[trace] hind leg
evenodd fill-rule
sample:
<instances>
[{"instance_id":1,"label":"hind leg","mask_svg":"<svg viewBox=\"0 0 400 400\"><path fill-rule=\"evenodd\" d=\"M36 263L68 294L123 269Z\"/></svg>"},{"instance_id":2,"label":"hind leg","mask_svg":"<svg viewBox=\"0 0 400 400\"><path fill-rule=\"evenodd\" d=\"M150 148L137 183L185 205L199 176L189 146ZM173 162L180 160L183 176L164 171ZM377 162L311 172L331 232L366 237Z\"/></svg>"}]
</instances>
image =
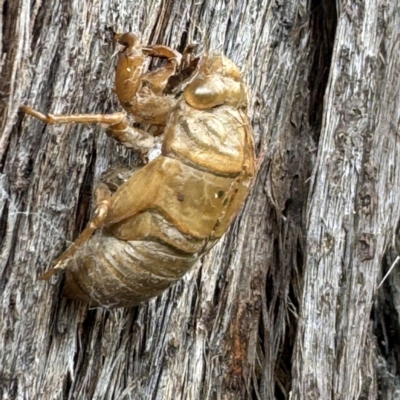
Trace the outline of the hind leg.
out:
<instances>
[{"instance_id":1,"label":"hind leg","mask_svg":"<svg viewBox=\"0 0 400 400\"><path fill-rule=\"evenodd\" d=\"M109 210L111 201L111 192L107 185L102 183L97 186L95 193L96 201L96 208L93 217L86 227L72 244L60 257L55 260L53 268L41 276L41 279L47 280L57 272L65 268L65 264L68 259L74 256L77 250L89 241L95 231L102 226L103 222L105 219Z\"/></svg>"},{"instance_id":2,"label":"hind leg","mask_svg":"<svg viewBox=\"0 0 400 400\"><path fill-rule=\"evenodd\" d=\"M111 169L102 174L100 182L96 187L95 192L95 210L92 218L84 230L73 243L60 257L55 260L53 269L41 276L41 279L46 280L55 274L58 270L63 269L66 262L75 254L78 249L88 242L96 230L101 227L110 207L110 202L112 194L117 190L120 185L127 181L134 172L143 167L139 166L131 168L120 166Z\"/></svg>"}]
</instances>

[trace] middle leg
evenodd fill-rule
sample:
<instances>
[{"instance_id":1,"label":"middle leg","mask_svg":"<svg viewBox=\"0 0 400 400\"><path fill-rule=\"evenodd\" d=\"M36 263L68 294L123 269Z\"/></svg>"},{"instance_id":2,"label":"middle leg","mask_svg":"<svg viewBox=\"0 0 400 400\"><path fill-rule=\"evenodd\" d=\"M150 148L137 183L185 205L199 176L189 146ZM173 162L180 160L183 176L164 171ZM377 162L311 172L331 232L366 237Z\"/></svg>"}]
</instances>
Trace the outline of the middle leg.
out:
<instances>
[{"instance_id":1,"label":"middle leg","mask_svg":"<svg viewBox=\"0 0 400 400\"><path fill-rule=\"evenodd\" d=\"M154 138L147 132L138 128L130 126L125 113L101 114L74 114L68 115L60 114L56 115L52 114L45 115L38 111L28 106L23 106L19 109L27 114L32 116L46 123L51 124L91 123L99 123L107 126L106 134L114 139L128 148L132 148L143 154L147 153L154 147Z\"/></svg>"}]
</instances>

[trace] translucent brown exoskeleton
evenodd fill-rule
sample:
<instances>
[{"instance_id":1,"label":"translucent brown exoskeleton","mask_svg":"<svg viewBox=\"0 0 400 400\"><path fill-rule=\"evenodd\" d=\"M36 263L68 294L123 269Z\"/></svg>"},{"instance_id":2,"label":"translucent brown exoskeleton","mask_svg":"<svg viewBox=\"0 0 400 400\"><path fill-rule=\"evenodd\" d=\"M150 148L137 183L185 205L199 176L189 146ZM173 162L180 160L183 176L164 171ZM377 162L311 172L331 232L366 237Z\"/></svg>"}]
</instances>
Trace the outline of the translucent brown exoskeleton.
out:
<instances>
[{"instance_id":1,"label":"translucent brown exoskeleton","mask_svg":"<svg viewBox=\"0 0 400 400\"><path fill-rule=\"evenodd\" d=\"M107 134L124 145L146 154L153 148L154 137L147 132L133 126L132 121L157 126L156 132L164 135L161 154L115 186L115 180L111 179L99 184L95 191L96 207L93 217L85 229L70 247L56 261L52 269L42 277L46 280L57 271L66 270L65 296L89 303L93 306L116 307L129 307L158 295L177 281L221 238L241 208L249 192L256 171L253 135L247 113L247 91L239 70L233 62L221 55L194 58L189 54L182 55L170 48L162 45L142 46L134 34L128 33L119 36L119 42L122 46L116 69L116 93L125 112L107 114L44 115L24 105L21 110L47 123L99 123L108 125ZM163 66L153 71L147 71L147 57L159 57L167 60Z\"/></svg>"}]
</instances>

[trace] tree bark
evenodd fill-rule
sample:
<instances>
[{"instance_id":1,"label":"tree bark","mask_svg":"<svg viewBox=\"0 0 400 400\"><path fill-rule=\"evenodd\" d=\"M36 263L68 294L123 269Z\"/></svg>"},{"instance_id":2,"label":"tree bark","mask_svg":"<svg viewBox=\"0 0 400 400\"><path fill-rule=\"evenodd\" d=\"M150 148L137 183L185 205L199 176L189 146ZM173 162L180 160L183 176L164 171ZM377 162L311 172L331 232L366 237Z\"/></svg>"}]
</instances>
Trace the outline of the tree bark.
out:
<instances>
[{"instance_id":1,"label":"tree bark","mask_svg":"<svg viewBox=\"0 0 400 400\"><path fill-rule=\"evenodd\" d=\"M396 266L379 290L377 285L395 261L399 250L398 231L400 211L398 156L400 152L399 132L400 14L399 1L301 0L192 1L154 0L61 0L0 0L0 252L0 399L397 399L400 395L399 351L400 275ZM113 165L136 165L136 155L111 141L100 126L48 126L17 111L25 103L47 113L107 113L122 110L112 90L116 49L111 32L138 32L144 44L162 43L181 50L189 43L198 42L202 53L223 52L241 68L250 89L250 110L261 167L251 195L229 232L197 266L163 296L131 309L93 309L62 297L63 280L60 275L45 283L38 279L84 227L90 217L92 188L103 172Z\"/></svg>"}]
</instances>

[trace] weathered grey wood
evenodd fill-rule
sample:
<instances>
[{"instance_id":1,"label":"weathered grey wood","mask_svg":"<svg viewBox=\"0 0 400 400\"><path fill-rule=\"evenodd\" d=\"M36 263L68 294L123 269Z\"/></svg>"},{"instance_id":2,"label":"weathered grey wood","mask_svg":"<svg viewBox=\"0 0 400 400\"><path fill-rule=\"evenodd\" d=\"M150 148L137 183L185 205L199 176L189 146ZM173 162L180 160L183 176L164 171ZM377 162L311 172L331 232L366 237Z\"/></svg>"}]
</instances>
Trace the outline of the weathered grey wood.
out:
<instances>
[{"instance_id":1,"label":"weathered grey wood","mask_svg":"<svg viewBox=\"0 0 400 400\"><path fill-rule=\"evenodd\" d=\"M378 340L387 325L378 318L369 319L375 289L382 267L395 260L396 250L384 261L384 252L391 242L399 220L397 199L398 169L396 164L399 102L398 97L398 1L387 3L376 1L338 3L338 21L334 1L289 0L201 1L66 0L58 1L0 0L0 185L0 295L0 398L87 399L331 399L377 398L379 374L382 398L395 398L399 380L393 341L388 340L385 352ZM136 163L135 155L120 148L98 126L48 126L17 113L19 105L28 104L46 112L110 112L121 109L112 92L116 49L110 32L137 31L145 43L163 43L182 49L187 43L198 41L203 52L223 51L242 68L251 89L251 114L259 153L266 152L251 196L229 233L182 281L161 297L134 309L88 310L87 306L61 298L63 281L59 276L42 283L38 278L85 225L90 214L90 194L94 183L110 165ZM375 310L380 316L389 298L393 304L393 312L400 312L395 275L381 288Z\"/></svg>"},{"instance_id":2,"label":"weathered grey wood","mask_svg":"<svg viewBox=\"0 0 400 400\"><path fill-rule=\"evenodd\" d=\"M393 240L400 215L399 187L400 183L398 127L400 109L399 94L400 50L399 46L400 12L398 2L367 1L363 2L344 1L339 3L339 13L330 76L325 97L323 123L316 162L312 179L307 212L307 254L305 262L304 289L302 297L302 315L296 340L293 369L293 398L322 399L378 399L375 341L371 331L370 314L385 252Z\"/></svg>"},{"instance_id":3,"label":"weathered grey wood","mask_svg":"<svg viewBox=\"0 0 400 400\"><path fill-rule=\"evenodd\" d=\"M287 288L289 283L274 260L273 240L278 238L285 225L279 214L279 229L266 198L270 197L281 213L291 181L280 182L285 169L287 144L294 129L288 129L290 112L296 91L306 93L301 87L300 69L307 76L307 31L291 33L302 17L307 21L307 4L286 3L281 9L272 3L242 2L225 4L221 2L187 3L149 2L145 5L128 2L64 2L47 3L39 9L38 20L27 18L30 13L27 9L12 26L23 25L13 43L25 48L6 65L8 69L17 63L19 76L24 74L6 100L8 117L3 132L4 144L10 139L5 167L5 192L7 196L9 236L3 249L4 275L2 344L6 351L2 354L3 396L10 398L18 396L56 398L176 398L179 392L181 398L236 398L249 396L260 379L260 394L274 393L278 353L284 332L285 296L280 289L269 289L275 300L282 298L277 327L274 320L275 306L269 310L263 305L265 278L269 268L277 268L270 275ZM105 112L119 107L111 93L115 47L107 41L107 25L115 31L132 30L140 32L144 41L180 45L182 35L186 30L187 42L198 40L206 51L224 51L243 68L251 84L256 135L261 149L269 144L266 160L279 160L264 165L254 192L242 216L222 243L203 261L202 265L162 298L134 310L87 310L85 306L60 299L60 284L57 278L50 284L38 281L38 277L65 245L65 238L71 240L81 227L74 219L78 212L87 215L87 208L79 209L85 180L93 174L97 177L111 161L121 161L124 155L113 157L117 147L106 138L99 127L45 127L39 122L15 116L20 103L34 104L37 108L54 112ZM265 315L264 329L271 337L265 337L264 352L273 350L265 356L258 349L258 333L261 308ZM33 45L30 34L23 33L31 27L37 36ZM20 132L9 130L16 122ZM5 254L17 244L19 249Z\"/></svg>"}]
</instances>

